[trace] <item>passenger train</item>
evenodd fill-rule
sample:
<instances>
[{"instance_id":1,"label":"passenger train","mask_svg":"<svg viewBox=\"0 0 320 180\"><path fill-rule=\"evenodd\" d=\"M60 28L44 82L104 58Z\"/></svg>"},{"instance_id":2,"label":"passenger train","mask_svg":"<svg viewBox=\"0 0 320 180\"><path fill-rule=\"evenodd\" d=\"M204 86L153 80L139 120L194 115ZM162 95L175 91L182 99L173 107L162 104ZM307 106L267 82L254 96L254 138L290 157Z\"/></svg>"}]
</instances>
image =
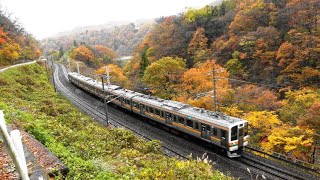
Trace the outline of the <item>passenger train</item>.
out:
<instances>
[{"instance_id":1,"label":"passenger train","mask_svg":"<svg viewBox=\"0 0 320 180\"><path fill-rule=\"evenodd\" d=\"M110 101L114 104L130 111L179 131L203 140L208 143L213 144L222 148L226 152L228 157L232 158L241 156L243 148L248 145L248 122L242 119L225 115L221 113L217 113L200 108L190 106L190 105L174 101L170 101L128 90L116 85L105 85L106 96L108 101ZM101 82L74 72L69 72L68 77L70 82L84 90L98 97L103 98L104 96Z\"/></svg>"}]
</instances>

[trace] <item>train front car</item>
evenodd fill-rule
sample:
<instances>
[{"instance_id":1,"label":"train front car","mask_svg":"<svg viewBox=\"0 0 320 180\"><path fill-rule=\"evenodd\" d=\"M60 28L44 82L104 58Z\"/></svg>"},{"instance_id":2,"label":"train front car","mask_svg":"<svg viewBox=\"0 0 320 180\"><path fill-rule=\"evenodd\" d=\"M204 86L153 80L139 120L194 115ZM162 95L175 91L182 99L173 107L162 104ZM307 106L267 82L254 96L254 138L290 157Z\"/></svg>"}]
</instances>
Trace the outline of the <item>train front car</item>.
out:
<instances>
[{"instance_id":1,"label":"train front car","mask_svg":"<svg viewBox=\"0 0 320 180\"><path fill-rule=\"evenodd\" d=\"M195 129L199 128L200 134L195 136L213 144L220 147L225 150L228 157L232 158L236 157L240 157L243 149L243 147L247 146L249 137L248 134L248 122L245 120L239 118L228 116L222 113L218 112L214 112L194 107L190 107L178 111L184 114L187 121L192 121L196 124Z\"/></svg>"},{"instance_id":2,"label":"train front car","mask_svg":"<svg viewBox=\"0 0 320 180\"><path fill-rule=\"evenodd\" d=\"M228 143L225 144L225 148L227 149L227 153L228 157L232 158L235 157L240 157L244 147L248 145L249 136L248 133L248 122L244 120L238 118L232 117L228 117L232 119L237 119L237 123L236 121L232 126L229 126L229 130Z\"/></svg>"}]
</instances>

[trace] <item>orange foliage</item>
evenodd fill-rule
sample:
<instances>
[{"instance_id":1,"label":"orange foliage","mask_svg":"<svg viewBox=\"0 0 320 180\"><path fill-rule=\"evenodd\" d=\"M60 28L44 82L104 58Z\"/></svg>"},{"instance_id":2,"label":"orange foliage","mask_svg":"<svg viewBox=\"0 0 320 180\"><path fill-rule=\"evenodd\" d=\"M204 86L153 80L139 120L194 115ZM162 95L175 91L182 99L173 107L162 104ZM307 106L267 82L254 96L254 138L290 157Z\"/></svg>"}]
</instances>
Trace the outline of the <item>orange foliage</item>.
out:
<instances>
[{"instance_id":1,"label":"orange foliage","mask_svg":"<svg viewBox=\"0 0 320 180\"><path fill-rule=\"evenodd\" d=\"M7 37L5 32L4 32L2 28L0 28L0 45L5 44L3 43L7 43L6 42Z\"/></svg>"},{"instance_id":2,"label":"orange foliage","mask_svg":"<svg viewBox=\"0 0 320 180\"><path fill-rule=\"evenodd\" d=\"M275 93L262 87L260 87L253 85L246 85L246 86L236 89L234 97L234 103L238 104L239 108L245 111L260 110L277 110L280 106L281 105Z\"/></svg>"},{"instance_id":3,"label":"orange foliage","mask_svg":"<svg viewBox=\"0 0 320 180\"><path fill-rule=\"evenodd\" d=\"M73 49L71 53L71 58L79 61L84 61L82 62L88 63L93 61L94 56L91 50L90 50L86 47L82 45L77 48Z\"/></svg>"},{"instance_id":4,"label":"orange foliage","mask_svg":"<svg viewBox=\"0 0 320 180\"><path fill-rule=\"evenodd\" d=\"M117 56L117 54L111 49L102 45L96 45L95 47L98 52L98 53L102 58L107 55L108 56L112 59L115 59Z\"/></svg>"},{"instance_id":5,"label":"orange foliage","mask_svg":"<svg viewBox=\"0 0 320 180\"><path fill-rule=\"evenodd\" d=\"M318 100L314 102L310 108L308 108L306 114L299 119L298 122L299 125L308 127L315 130L318 133L316 134L320 134L320 101Z\"/></svg>"},{"instance_id":6,"label":"orange foliage","mask_svg":"<svg viewBox=\"0 0 320 180\"><path fill-rule=\"evenodd\" d=\"M217 82L216 86L217 88L217 95L219 99L223 99L227 92L230 88L230 86L227 79L226 79L229 75L227 71L213 61L208 60L197 68L192 68L185 72L181 80L183 81L179 87L180 91L180 95L177 99L181 101L187 102L195 106L209 109L213 109L213 100L211 96L213 95L213 77L212 72L215 68L216 72ZM204 97L199 99L192 99L198 96L196 95L204 95Z\"/></svg>"}]
</instances>

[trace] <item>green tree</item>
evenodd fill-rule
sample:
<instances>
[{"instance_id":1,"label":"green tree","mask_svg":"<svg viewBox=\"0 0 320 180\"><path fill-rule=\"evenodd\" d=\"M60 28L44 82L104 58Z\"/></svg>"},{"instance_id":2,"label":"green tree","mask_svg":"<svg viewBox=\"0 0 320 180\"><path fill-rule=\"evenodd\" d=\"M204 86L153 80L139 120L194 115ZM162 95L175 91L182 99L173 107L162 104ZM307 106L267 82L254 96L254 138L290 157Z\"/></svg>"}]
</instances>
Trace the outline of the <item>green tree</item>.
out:
<instances>
[{"instance_id":1,"label":"green tree","mask_svg":"<svg viewBox=\"0 0 320 180\"><path fill-rule=\"evenodd\" d=\"M139 74L141 79L144 75L144 73L146 69L149 65L150 64L147 54L147 49L149 48L145 47L143 51L140 54L140 59L139 66L140 64Z\"/></svg>"},{"instance_id":2,"label":"green tree","mask_svg":"<svg viewBox=\"0 0 320 180\"><path fill-rule=\"evenodd\" d=\"M59 57L61 58L63 56L64 52L63 48L64 47L60 46L59 51Z\"/></svg>"},{"instance_id":3,"label":"green tree","mask_svg":"<svg viewBox=\"0 0 320 180\"><path fill-rule=\"evenodd\" d=\"M178 85L180 84L181 78L181 77L186 70L186 64L184 60L180 58L164 57L148 66L145 71L144 74L142 81L148 85L152 90L151 91L156 95L159 97L167 99L172 99L177 97L178 91Z\"/></svg>"},{"instance_id":4,"label":"green tree","mask_svg":"<svg viewBox=\"0 0 320 180\"><path fill-rule=\"evenodd\" d=\"M229 60L226 64L226 67L228 71L232 77L236 77L242 79L246 79L247 75L247 72L246 74L245 69L239 59L240 54L239 51L235 51L232 55L233 58Z\"/></svg>"}]
</instances>

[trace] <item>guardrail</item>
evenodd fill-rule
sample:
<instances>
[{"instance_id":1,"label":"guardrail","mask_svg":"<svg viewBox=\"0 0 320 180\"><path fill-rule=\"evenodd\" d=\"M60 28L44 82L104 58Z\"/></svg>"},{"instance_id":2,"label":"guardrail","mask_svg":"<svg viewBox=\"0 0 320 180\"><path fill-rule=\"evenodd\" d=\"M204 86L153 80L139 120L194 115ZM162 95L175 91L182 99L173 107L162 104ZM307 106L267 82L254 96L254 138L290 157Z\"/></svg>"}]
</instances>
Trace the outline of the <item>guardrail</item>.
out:
<instances>
[{"instance_id":1,"label":"guardrail","mask_svg":"<svg viewBox=\"0 0 320 180\"><path fill-rule=\"evenodd\" d=\"M36 62L36 60L33 61L25 63L18 64L14 65L1 69L0 68L0 73L12 68L24 65L32 64Z\"/></svg>"},{"instance_id":2,"label":"guardrail","mask_svg":"<svg viewBox=\"0 0 320 180\"><path fill-rule=\"evenodd\" d=\"M19 130L14 130L10 132L11 136L9 134L7 130L7 127L5 123L4 115L2 110L0 110L0 129L2 134L4 138L5 143L6 143L9 149L11 156L19 174L22 180L29 180L28 172L26 163L20 134Z\"/></svg>"},{"instance_id":3,"label":"guardrail","mask_svg":"<svg viewBox=\"0 0 320 180\"><path fill-rule=\"evenodd\" d=\"M259 147L248 146L244 148L247 149L250 151L254 151L262 154L265 156L266 156L281 160L286 162L297 166L303 168L307 170L313 171L319 173L320 171L320 166L303 161L297 159L293 160L289 157L285 155L279 153L273 152L267 152L263 150L263 149Z\"/></svg>"}]
</instances>

